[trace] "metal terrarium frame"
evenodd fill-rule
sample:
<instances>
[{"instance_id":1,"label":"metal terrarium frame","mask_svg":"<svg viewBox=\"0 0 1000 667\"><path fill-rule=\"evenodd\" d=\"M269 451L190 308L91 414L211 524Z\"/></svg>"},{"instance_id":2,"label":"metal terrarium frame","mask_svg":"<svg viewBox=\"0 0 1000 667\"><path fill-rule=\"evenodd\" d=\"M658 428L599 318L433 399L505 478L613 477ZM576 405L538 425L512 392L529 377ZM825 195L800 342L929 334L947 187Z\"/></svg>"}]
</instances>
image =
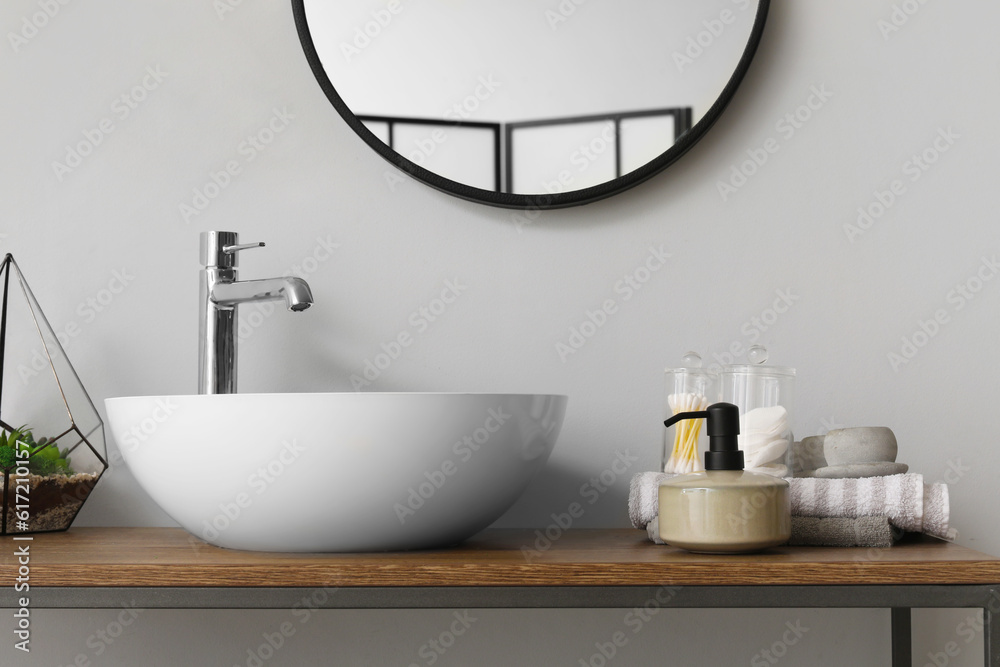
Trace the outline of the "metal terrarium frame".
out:
<instances>
[{"instance_id":1,"label":"metal terrarium frame","mask_svg":"<svg viewBox=\"0 0 1000 667\"><path fill-rule=\"evenodd\" d=\"M60 531L68 529L99 479L108 468L103 422L58 339L36 300L13 256L7 253L0 264L3 294L0 315L0 425L3 444L14 449L0 464L3 475L2 521L0 525L0 535ZM19 410L7 408L14 390L4 381L11 364L8 348L12 312L10 306L15 296L11 292L10 277L14 273L30 317L27 330L37 333L45 361L54 378L56 391L44 400L63 404L69 425L53 428L59 433L36 443L30 429L19 425L22 421L10 417ZM75 472L68 464L72 456L88 459L88 471Z\"/></svg>"}]
</instances>

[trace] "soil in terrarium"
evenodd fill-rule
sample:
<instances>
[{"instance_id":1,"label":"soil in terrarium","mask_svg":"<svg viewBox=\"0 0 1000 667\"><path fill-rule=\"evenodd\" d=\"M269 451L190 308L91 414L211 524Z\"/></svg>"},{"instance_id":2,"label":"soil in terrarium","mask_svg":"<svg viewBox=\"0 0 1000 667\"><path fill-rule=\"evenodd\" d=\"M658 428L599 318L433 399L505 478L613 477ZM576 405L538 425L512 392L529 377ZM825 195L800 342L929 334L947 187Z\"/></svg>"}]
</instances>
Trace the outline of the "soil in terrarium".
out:
<instances>
[{"instance_id":1,"label":"soil in terrarium","mask_svg":"<svg viewBox=\"0 0 1000 667\"><path fill-rule=\"evenodd\" d=\"M9 474L6 492L7 500L7 514L3 529L6 534L63 530L68 527L97 482L99 475L91 473L75 473L71 475L57 474L42 476L31 474L27 476L28 519L26 528L19 524L15 511L17 503L24 501L24 477L18 477L13 474ZM22 491L18 499L19 486Z\"/></svg>"},{"instance_id":2,"label":"soil in terrarium","mask_svg":"<svg viewBox=\"0 0 1000 667\"><path fill-rule=\"evenodd\" d=\"M15 429L0 429L0 468L4 471L3 480L5 484L4 520L0 532L7 534L64 530L68 527L97 482L100 474L78 472L73 468L69 449L60 449L50 438L41 438L36 441L29 427L23 426ZM27 517L23 512L27 503ZM27 474L17 475L16 470Z\"/></svg>"}]
</instances>

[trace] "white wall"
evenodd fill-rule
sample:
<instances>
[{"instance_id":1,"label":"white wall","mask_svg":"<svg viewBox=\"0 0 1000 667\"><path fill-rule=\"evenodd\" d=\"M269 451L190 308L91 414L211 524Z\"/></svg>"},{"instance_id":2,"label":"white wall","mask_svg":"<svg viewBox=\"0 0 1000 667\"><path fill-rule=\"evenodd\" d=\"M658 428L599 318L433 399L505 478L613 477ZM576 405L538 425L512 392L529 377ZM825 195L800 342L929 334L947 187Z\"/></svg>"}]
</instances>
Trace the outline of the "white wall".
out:
<instances>
[{"instance_id":1,"label":"white wall","mask_svg":"<svg viewBox=\"0 0 1000 667\"><path fill-rule=\"evenodd\" d=\"M693 347L709 357L752 342L755 326L781 290L795 295L793 306L760 335L774 362L799 368L796 433L820 432L834 425L890 425L900 441L900 459L932 480L951 480L953 522L962 545L1000 555L995 519L996 421L1000 280L992 280L999 239L995 210L999 46L993 35L1000 9L996 3L899 1L917 12L885 39L878 26L893 13L893 2L775 2L759 56L727 114L700 144L665 174L623 195L582 208L546 213L519 229L512 212L459 201L413 181L387 187L391 169L348 130L326 101L303 59L288 4L245 1L220 16L210 2L69 3L17 52L6 35L39 9L36 0L10 0L1 4L0 244L16 256L55 328L79 324L67 351L96 401L116 395L188 393L195 389L197 234L204 229L233 229L270 247L244 256L243 276L269 276L311 256L321 237L341 246L309 276L318 304L305 314L270 317L242 346L243 391L350 390L349 379L447 279L459 279L469 290L370 389L564 392L571 396L566 426L549 466L499 525L538 527L576 498L581 484L610 465L618 447L639 455L635 469L652 469L659 459L664 367ZM664 612L617 659L620 664L645 664L666 653L680 664L748 664L795 620L811 629L786 657L786 664L886 664L888 613L776 610L759 612ZM36 611L36 652L26 661L2 641L4 664L67 664L81 653L103 665L179 665L195 649L201 664L246 664L246 653L286 618L287 612L147 612L98 659L86 639L120 613ZM622 623L623 610L577 612L491 612L437 664L577 664ZM269 664L426 664L419 647L447 627L450 612L328 612L313 619ZM83 510L78 525L170 525L117 462ZM980 664L979 643L965 644L957 630L966 613L920 613L914 632L917 657L937 652L953 639L963 651L950 665ZM555 345L607 298L616 298L621 309L580 351L562 361ZM115 128L82 164L59 180L51 165L106 116ZM580 527L625 526L627 481L623 479L579 520ZM203 212L186 221L178 210L230 159L242 170ZM643 262L650 246L663 247L672 259L628 302L613 286ZM717 184L771 137L780 148L743 185L723 199ZM905 189L886 213L852 241L844 229L897 178ZM909 362L893 369L887 357L940 309L947 320ZM270 121L275 107L294 116L272 144L250 161L238 146ZM147 66L167 73L145 101L123 119L112 103L143 80ZM100 293L117 269L134 276L126 290L90 319L77 306ZM931 146L942 129L958 137L916 181L904 164ZM777 124L807 101L815 88L833 93L792 136ZM710 617L732 628L731 641L719 642L703 634ZM970 301L950 291L980 274L988 278Z\"/></svg>"}]
</instances>

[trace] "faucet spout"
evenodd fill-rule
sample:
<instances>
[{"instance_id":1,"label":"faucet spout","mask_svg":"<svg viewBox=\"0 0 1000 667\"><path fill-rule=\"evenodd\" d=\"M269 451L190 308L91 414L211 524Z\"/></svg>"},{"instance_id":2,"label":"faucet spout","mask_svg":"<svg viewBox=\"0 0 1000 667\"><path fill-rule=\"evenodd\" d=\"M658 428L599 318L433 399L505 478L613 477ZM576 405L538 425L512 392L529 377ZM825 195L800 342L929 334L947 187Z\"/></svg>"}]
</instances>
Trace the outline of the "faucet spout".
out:
<instances>
[{"instance_id":1,"label":"faucet spout","mask_svg":"<svg viewBox=\"0 0 1000 667\"><path fill-rule=\"evenodd\" d=\"M290 276L277 278L215 283L209 299L220 307L233 307L242 303L272 300L284 300L289 311L297 312L309 308L314 300L308 283L301 278Z\"/></svg>"}]
</instances>

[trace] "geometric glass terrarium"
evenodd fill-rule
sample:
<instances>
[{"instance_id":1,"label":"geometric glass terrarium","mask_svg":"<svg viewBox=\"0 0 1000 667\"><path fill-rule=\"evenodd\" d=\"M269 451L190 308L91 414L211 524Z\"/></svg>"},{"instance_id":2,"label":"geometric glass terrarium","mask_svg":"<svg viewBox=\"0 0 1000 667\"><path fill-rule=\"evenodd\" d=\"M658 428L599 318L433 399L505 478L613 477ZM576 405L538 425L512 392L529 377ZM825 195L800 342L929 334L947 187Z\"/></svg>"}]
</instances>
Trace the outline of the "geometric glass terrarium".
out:
<instances>
[{"instance_id":1,"label":"geometric glass terrarium","mask_svg":"<svg viewBox=\"0 0 1000 667\"><path fill-rule=\"evenodd\" d=\"M2 288L2 310L0 314L0 469L3 475L2 519L0 529L1 535L62 531L69 527L101 476L108 467L103 422L66 355L64 347L72 345L80 330L77 321L66 323L55 334L12 256L8 253L0 263L0 284Z\"/></svg>"}]
</instances>

